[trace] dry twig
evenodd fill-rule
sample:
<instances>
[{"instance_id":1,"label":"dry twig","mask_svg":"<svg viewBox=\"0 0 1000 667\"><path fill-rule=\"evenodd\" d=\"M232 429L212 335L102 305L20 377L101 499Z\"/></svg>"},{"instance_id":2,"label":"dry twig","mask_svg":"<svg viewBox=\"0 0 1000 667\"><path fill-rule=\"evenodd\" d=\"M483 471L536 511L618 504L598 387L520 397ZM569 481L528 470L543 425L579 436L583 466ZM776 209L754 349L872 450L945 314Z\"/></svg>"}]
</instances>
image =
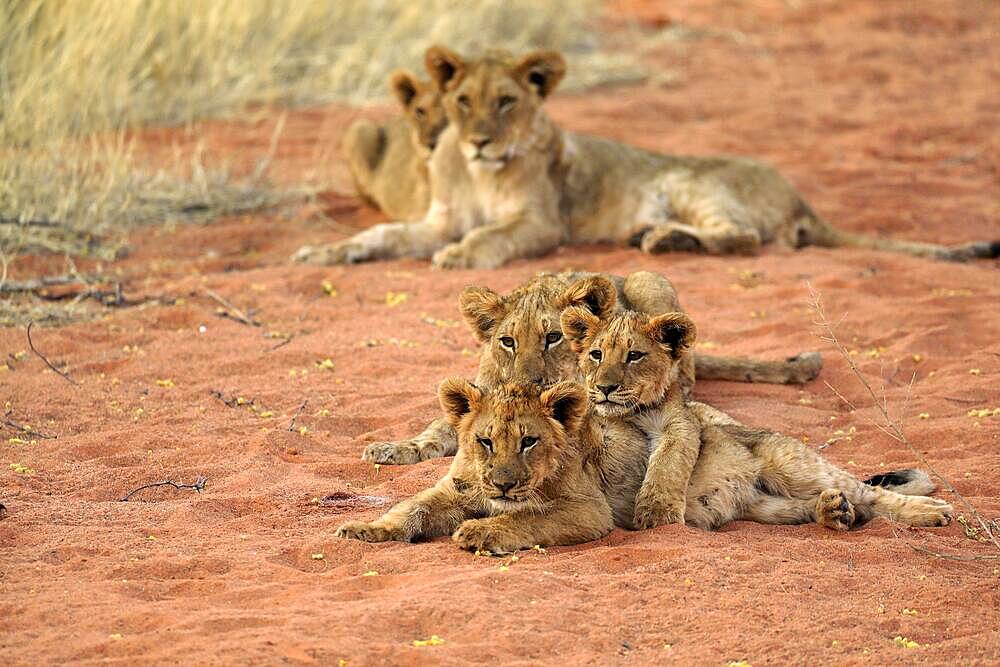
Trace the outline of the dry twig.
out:
<instances>
[{"instance_id":1,"label":"dry twig","mask_svg":"<svg viewBox=\"0 0 1000 667\"><path fill-rule=\"evenodd\" d=\"M31 329L34 323L35 322L28 322L26 333L29 346L33 353L37 356L51 369L59 375L75 386L79 386L79 383L75 380L67 373L58 368L34 346L31 336Z\"/></svg>"},{"instance_id":2,"label":"dry twig","mask_svg":"<svg viewBox=\"0 0 1000 667\"><path fill-rule=\"evenodd\" d=\"M287 430L292 432L296 430L295 425L296 421L306 407L309 402L307 398L299 407L295 414L292 418L287 428Z\"/></svg>"},{"instance_id":3,"label":"dry twig","mask_svg":"<svg viewBox=\"0 0 1000 667\"><path fill-rule=\"evenodd\" d=\"M171 480L166 480L159 482L148 484L135 489L119 499L119 502L126 502L134 495L143 490L163 486L171 486L178 490L185 489L191 489L198 493L204 490L207 481L207 477L199 476L193 484L180 484Z\"/></svg>"},{"instance_id":4,"label":"dry twig","mask_svg":"<svg viewBox=\"0 0 1000 667\"><path fill-rule=\"evenodd\" d=\"M223 316L234 320L249 326L260 327L261 323L254 319L217 293L208 288L203 288L204 293L228 310L223 312Z\"/></svg>"},{"instance_id":5,"label":"dry twig","mask_svg":"<svg viewBox=\"0 0 1000 667\"><path fill-rule=\"evenodd\" d=\"M10 418L12 414L12 410L7 410L0 421L5 425L18 431L20 434L43 439L58 439L57 435L41 433L19 423Z\"/></svg>"},{"instance_id":6,"label":"dry twig","mask_svg":"<svg viewBox=\"0 0 1000 667\"><path fill-rule=\"evenodd\" d=\"M986 521L969 501L956 489L952 483L935 469L921 452L910 443L897 420L893 420L889 414L884 395L881 401L866 378L861 372L846 348L837 337L823 309L818 292L809 283L810 304L818 319L815 323L824 332L825 336L820 336L821 340L832 344L847 363L850 369L861 383L871 398L874 406L884 419L884 424L870 418L870 422L880 430L905 446L918 461L932 473L941 483L966 509L975 519L991 543L1000 551L1000 539L991 526L991 522ZM853 410L858 409L831 384L825 383L833 392ZM969 560L983 560L992 558L969 558ZM947 555L933 554L946 559Z\"/></svg>"}]
</instances>

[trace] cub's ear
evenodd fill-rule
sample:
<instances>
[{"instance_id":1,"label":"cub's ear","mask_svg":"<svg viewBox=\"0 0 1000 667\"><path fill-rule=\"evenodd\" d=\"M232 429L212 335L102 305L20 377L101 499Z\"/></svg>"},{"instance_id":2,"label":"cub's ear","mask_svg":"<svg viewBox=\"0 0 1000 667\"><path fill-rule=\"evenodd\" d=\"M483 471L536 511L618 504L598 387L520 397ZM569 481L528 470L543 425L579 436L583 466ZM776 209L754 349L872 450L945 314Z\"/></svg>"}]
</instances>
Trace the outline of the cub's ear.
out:
<instances>
[{"instance_id":1,"label":"cub's ear","mask_svg":"<svg viewBox=\"0 0 1000 667\"><path fill-rule=\"evenodd\" d=\"M459 306L463 316L478 341L482 343L490 339L495 328L506 314L506 308L500 295L486 287L469 286L461 294L459 300Z\"/></svg>"},{"instance_id":2,"label":"cub's ear","mask_svg":"<svg viewBox=\"0 0 1000 667\"><path fill-rule=\"evenodd\" d=\"M566 71L566 63L561 54L555 51L537 51L528 54L519 59L515 65L513 71L514 78L530 89L534 89L541 98L546 98L557 86L564 76Z\"/></svg>"},{"instance_id":3,"label":"cub's ear","mask_svg":"<svg viewBox=\"0 0 1000 667\"><path fill-rule=\"evenodd\" d=\"M389 84L390 91L399 102L405 110L410 104L417 95L419 82L416 76L410 70L396 70L390 75Z\"/></svg>"},{"instance_id":4,"label":"cub's ear","mask_svg":"<svg viewBox=\"0 0 1000 667\"><path fill-rule=\"evenodd\" d=\"M483 396L482 391L473 384L462 378L448 378L442 382L439 388L439 401L449 423L456 427L463 417L477 408Z\"/></svg>"},{"instance_id":5,"label":"cub's ear","mask_svg":"<svg viewBox=\"0 0 1000 667\"><path fill-rule=\"evenodd\" d=\"M562 425L567 433L575 433L579 428L589 408L588 396L585 389L580 385L574 382L564 381L555 385L541 394L540 398L544 412Z\"/></svg>"},{"instance_id":6,"label":"cub's ear","mask_svg":"<svg viewBox=\"0 0 1000 667\"><path fill-rule=\"evenodd\" d=\"M600 323L600 319L584 307L575 306L565 309L562 313L560 319L561 328L573 351L579 354L583 349L584 340L595 332Z\"/></svg>"},{"instance_id":7,"label":"cub's ear","mask_svg":"<svg viewBox=\"0 0 1000 667\"><path fill-rule=\"evenodd\" d=\"M461 56L445 47L437 45L431 47L426 51L424 61L426 69L440 92L445 92L453 88L461 81L464 76L467 66Z\"/></svg>"},{"instance_id":8,"label":"cub's ear","mask_svg":"<svg viewBox=\"0 0 1000 667\"><path fill-rule=\"evenodd\" d=\"M644 328L647 335L656 342L670 348L671 356L676 359L694 344L697 336L695 324L688 316L682 313L675 312L661 315L650 319Z\"/></svg>"},{"instance_id":9,"label":"cub's ear","mask_svg":"<svg viewBox=\"0 0 1000 667\"><path fill-rule=\"evenodd\" d=\"M598 318L603 319L609 316L618 304L618 297L617 290L611 281L601 275L595 275L577 280L564 291L561 298L565 306L581 306L586 308Z\"/></svg>"}]
</instances>

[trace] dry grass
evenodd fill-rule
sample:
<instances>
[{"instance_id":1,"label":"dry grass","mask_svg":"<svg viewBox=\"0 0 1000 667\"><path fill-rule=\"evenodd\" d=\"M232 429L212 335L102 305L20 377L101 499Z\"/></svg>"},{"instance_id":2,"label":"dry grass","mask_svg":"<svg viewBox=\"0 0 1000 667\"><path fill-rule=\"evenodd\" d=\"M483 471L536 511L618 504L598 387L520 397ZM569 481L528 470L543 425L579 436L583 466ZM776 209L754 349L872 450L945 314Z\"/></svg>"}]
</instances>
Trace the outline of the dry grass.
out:
<instances>
[{"instance_id":1,"label":"dry grass","mask_svg":"<svg viewBox=\"0 0 1000 667\"><path fill-rule=\"evenodd\" d=\"M363 102L384 98L387 74L399 65L418 69L425 47L438 41L470 53L498 43L514 50L541 47L562 49L573 63L567 88L640 77L638 66L626 56L602 53L593 27L599 5L592 0L538 3L525 0L487 0L483 2L388 0L258 0L193 4L176 0L92 0L88 2L48 2L44 0L13 0L0 5L0 249L5 256L41 251L112 257L121 244L120 230L138 222L210 217L272 205L286 198L265 185L262 171L237 184L224 169L208 170L202 164L145 172L137 170L123 131L146 124L179 123L236 112L250 103L287 105L339 100Z\"/></svg>"}]
</instances>

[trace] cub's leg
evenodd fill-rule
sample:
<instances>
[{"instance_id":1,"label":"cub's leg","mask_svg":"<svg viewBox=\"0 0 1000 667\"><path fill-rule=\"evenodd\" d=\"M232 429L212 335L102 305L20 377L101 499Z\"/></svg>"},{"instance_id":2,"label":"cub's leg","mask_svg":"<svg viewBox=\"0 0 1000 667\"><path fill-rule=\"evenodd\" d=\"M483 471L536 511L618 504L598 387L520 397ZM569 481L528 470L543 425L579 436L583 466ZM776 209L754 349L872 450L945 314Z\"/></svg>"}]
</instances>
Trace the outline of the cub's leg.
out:
<instances>
[{"instance_id":1,"label":"cub's leg","mask_svg":"<svg viewBox=\"0 0 1000 667\"><path fill-rule=\"evenodd\" d=\"M370 523L355 521L346 523L339 527L335 533L337 537L373 542L392 541L412 541L418 538L428 538L449 534L462 522L474 515L475 504L468 495L460 492L449 475L433 487L397 504L380 518Z\"/></svg>"},{"instance_id":2,"label":"cub's leg","mask_svg":"<svg viewBox=\"0 0 1000 667\"><path fill-rule=\"evenodd\" d=\"M779 361L757 360L739 357L725 357L694 353L695 374L698 379L783 384L803 384L812 380L818 375L822 367L822 356L817 352L807 352Z\"/></svg>"},{"instance_id":3,"label":"cub's leg","mask_svg":"<svg viewBox=\"0 0 1000 667\"><path fill-rule=\"evenodd\" d=\"M645 252L654 254L671 251L705 252L712 254L734 254L755 255L759 253L762 242L761 235L752 222L753 218L728 190L726 184L712 180L701 182L667 177L663 185L668 195L668 216L672 219L654 225L639 241L640 248Z\"/></svg>"},{"instance_id":4,"label":"cub's leg","mask_svg":"<svg viewBox=\"0 0 1000 667\"><path fill-rule=\"evenodd\" d=\"M815 522L825 527L840 531L849 530L856 522L855 510L842 491L835 489L828 489L815 498L791 498L761 493L754 501L749 504L741 518L763 524L778 525L799 524Z\"/></svg>"},{"instance_id":5,"label":"cub's leg","mask_svg":"<svg viewBox=\"0 0 1000 667\"><path fill-rule=\"evenodd\" d=\"M386 137L384 129L367 119L358 119L351 124L345 133L342 143L342 152L350 170L359 194L370 203L374 203L372 195L372 188L374 173L384 154L386 143Z\"/></svg>"},{"instance_id":6,"label":"cub's leg","mask_svg":"<svg viewBox=\"0 0 1000 667\"><path fill-rule=\"evenodd\" d=\"M533 508L481 519L471 519L461 524L451 537L463 549L487 551L496 554L509 553L519 550L529 549L536 545L548 546L577 544L601 538L612 531L613 523L610 507L599 493L583 500L557 500L549 507L541 511Z\"/></svg>"},{"instance_id":7,"label":"cub's leg","mask_svg":"<svg viewBox=\"0 0 1000 667\"><path fill-rule=\"evenodd\" d=\"M944 501L929 497L904 495L882 487L866 484L830 463L795 439L764 431L737 427L733 431L762 462L760 481L772 494L801 498L812 497L817 498L828 490L840 490L855 512L855 526L874 516L883 516L914 526L945 526L951 521L952 507Z\"/></svg>"},{"instance_id":8,"label":"cub's leg","mask_svg":"<svg viewBox=\"0 0 1000 667\"><path fill-rule=\"evenodd\" d=\"M685 413L684 417L669 420L653 426L653 431L647 433L653 449L642 485L636 497L633 523L636 529L646 529L669 523L683 523L685 519L686 493L694 466L698 459L701 445L701 428L699 423Z\"/></svg>"},{"instance_id":9,"label":"cub's leg","mask_svg":"<svg viewBox=\"0 0 1000 667\"><path fill-rule=\"evenodd\" d=\"M320 246L303 246L292 257L292 261L321 265L347 264L365 261L405 257L420 258L430 257L436 250L444 246L448 240L439 226L422 221L419 222L400 222L379 224L338 243Z\"/></svg>"},{"instance_id":10,"label":"cub's leg","mask_svg":"<svg viewBox=\"0 0 1000 667\"><path fill-rule=\"evenodd\" d=\"M454 455L458 448L457 433L445 418L437 418L421 434L409 440L390 442L378 442L369 444L365 449L361 458L366 461L379 464L399 465L412 464L432 458Z\"/></svg>"}]
</instances>

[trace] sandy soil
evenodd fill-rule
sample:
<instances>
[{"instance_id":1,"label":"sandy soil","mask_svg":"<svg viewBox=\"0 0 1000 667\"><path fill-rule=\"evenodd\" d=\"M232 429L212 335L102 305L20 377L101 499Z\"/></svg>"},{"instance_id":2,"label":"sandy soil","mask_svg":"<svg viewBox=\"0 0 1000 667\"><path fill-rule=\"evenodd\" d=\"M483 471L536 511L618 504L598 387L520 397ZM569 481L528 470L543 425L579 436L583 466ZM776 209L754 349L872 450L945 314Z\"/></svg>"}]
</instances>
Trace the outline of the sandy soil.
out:
<instances>
[{"instance_id":1,"label":"sandy soil","mask_svg":"<svg viewBox=\"0 0 1000 667\"><path fill-rule=\"evenodd\" d=\"M808 439L833 461L861 475L916 463L909 453L868 421L877 415L843 360L815 335L805 286L811 281L863 370L905 422L911 440L986 516L1000 516L1000 416L970 417L969 410L1000 407L1000 275L997 261L955 266L866 251L769 248L760 258L646 257L631 249L580 247L492 272L433 272L414 260L332 269L289 266L284 261L299 245L341 237L306 211L290 219L250 217L135 234L132 256L107 269L120 272L129 296L169 295L179 303L111 311L104 319L59 329L35 329L35 344L80 383L75 387L27 355L0 371L0 399L12 403L9 418L59 438L20 443L6 426L0 445L0 638L0 663L273 662L345 664L663 664L862 664L996 664L1000 659L1000 563L940 561L910 547L967 555L990 554L959 526L899 532L882 519L847 535L811 526L770 527L738 522L713 535L677 525L644 532L617 531L599 542L501 561L460 552L449 542L371 545L333 539L335 526L348 519L369 518L440 477L449 461L377 470L358 459L365 442L413 434L437 413L434 390L441 377L474 374L474 338L457 322L456 293L468 283L507 289L539 270L572 267L610 271L663 270L675 281L709 351L774 357L816 347L825 353L822 378L803 388L700 382L695 394L744 420ZM552 100L551 113L567 126L667 151L752 154L777 164L827 217L845 228L932 242L1000 237L1000 39L1000 4L982 2L901 3L833 2L671 2L669 14L648 3L620 3L653 25L676 22L707 31L697 38L665 43L649 55L656 67L678 75L670 86L648 85ZM346 173L332 156L350 109L330 108L291 113L277 163L289 180L326 167L339 184ZM209 124L209 145L241 157L266 149L274 119ZM360 228L381 219L352 198L329 193L322 206L340 225ZM204 288L217 292L264 323L259 329L219 317ZM167 478L187 482L207 476L205 492L158 488L117 503L129 489ZM12 265L13 277L61 272L61 259L33 258ZM0 354L26 351L24 330L0 330ZM211 391L250 402L230 408ZM897 646L897 635L918 642L919 648ZM861 409L844 406L827 383ZM434 634L445 643L414 647ZM389 292L408 295L388 306Z\"/></svg>"}]
</instances>

